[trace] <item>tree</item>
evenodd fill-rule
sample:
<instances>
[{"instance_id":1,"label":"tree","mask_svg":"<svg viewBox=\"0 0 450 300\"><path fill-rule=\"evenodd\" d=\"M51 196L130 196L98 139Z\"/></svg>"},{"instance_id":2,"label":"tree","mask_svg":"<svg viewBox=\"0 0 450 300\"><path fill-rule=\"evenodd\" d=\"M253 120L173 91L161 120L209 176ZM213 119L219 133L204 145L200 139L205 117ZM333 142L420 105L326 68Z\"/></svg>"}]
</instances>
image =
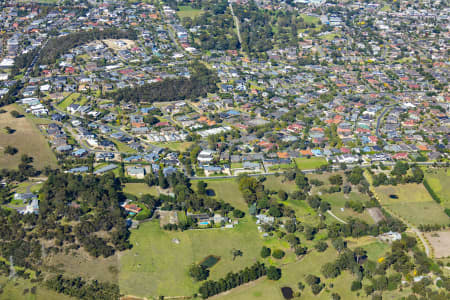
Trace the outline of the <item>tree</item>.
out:
<instances>
[{"instance_id":1,"label":"tree","mask_svg":"<svg viewBox=\"0 0 450 300\"><path fill-rule=\"evenodd\" d=\"M232 249L231 253L232 253L233 258L233 262L237 256L242 256L243 254L243 252L241 250L237 249Z\"/></svg>"},{"instance_id":2,"label":"tree","mask_svg":"<svg viewBox=\"0 0 450 300\"><path fill-rule=\"evenodd\" d=\"M320 277L315 276L315 275L310 274L306 276L306 280L305 278L307 284L311 286L311 285L318 284L321 282Z\"/></svg>"},{"instance_id":3,"label":"tree","mask_svg":"<svg viewBox=\"0 0 450 300\"><path fill-rule=\"evenodd\" d=\"M367 252L367 251L360 247L358 247L354 249L354 252L356 256L356 262L359 264L360 263L360 259L366 256Z\"/></svg>"},{"instance_id":4,"label":"tree","mask_svg":"<svg viewBox=\"0 0 450 300\"><path fill-rule=\"evenodd\" d=\"M332 296L332 300L340 300L341 298L341 296L337 293L332 293L331 298Z\"/></svg>"},{"instance_id":5,"label":"tree","mask_svg":"<svg viewBox=\"0 0 450 300\"><path fill-rule=\"evenodd\" d=\"M203 181L201 180L197 182L197 191L200 195L204 195L206 194L206 190L207 184Z\"/></svg>"},{"instance_id":6,"label":"tree","mask_svg":"<svg viewBox=\"0 0 450 300\"><path fill-rule=\"evenodd\" d=\"M18 118L22 116L18 111L14 110L10 112L11 116L15 117L13 118Z\"/></svg>"},{"instance_id":7,"label":"tree","mask_svg":"<svg viewBox=\"0 0 450 300\"><path fill-rule=\"evenodd\" d=\"M307 189L309 185L308 182L308 178L300 171L298 171L296 175L295 181L297 186L298 186L300 190L305 190Z\"/></svg>"},{"instance_id":8,"label":"tree","mask_svg":"<svg viewBox=\"0 0 450 300\"><path fill-rule=\"evenodd\" d=\"M296 224L294 220L290 219L291 220L287 220L285 224L284 223L285 227L285 228L288 233L294 233L296 230Z\"/></svg>"},{"instance_id":9,"label":"tree","mask_svg":"<svg viewBox=\"0 0 450 300\"><path fill-rule=\"evenodd\" d=\"M281 190L279 190L278 194L278 198L279 196L280 200L285 201L288 199L288 195L285 191Z\"/></svg>"},{"instance_id":10,"label":"tree","mask_svg":"<svg viewBox=\"0 0 450 300\"><path fill-rule=\"evenodd\" d=\"M277 258L275 259L280 259L284 257L285 253L281 249L277 249L272 252L272 257Z\"/></svg>"},{"instance_id":11,"label":"tree","mask_svg":"<svg viewBox=\"0 0 450 300\"><path fill-rule=\"evenodd\" d=\"M362 284L361 281L357 280L355 281L353 281L351 285L351 291L356 291L361 289L362 288Z\"/></svg>"},{"instance_id":12,"label":"tree","mask_svg":"<svg viewBox=\"0 0 450 300\"><path fill-rule=\"evenodd\" d=\"M338 237L338 238L332 240L332 243L333 247L338 251L339 255L343 249L344 250L346 247L346 243L342 238Z\"/></svg>"},{"instance_id":13,"label":"tree","mask_svg":"<svg viewBox=\"0 0 450 300\"><path fill-rule=\"evenodd\" d=\"M233 216L236 218L243 218L245 216L245 212L242 211L238 209L234 209L233 212Z\"/></svg>"},{"instance_id":14,"label":"tree","mask_svg":"<svg viewBox=\"0 0 450 300\"><path fill-rule=\"evenodd\" d=\"M323 241L320 241L314 246L317 251L319 252L323 252L328 248L328 244L327 243Z\"/></svg>"},{"instance_id":15,"label":"tree","mask_svg":"<svg viewBox=\"0 0 450 300\"><path fill-rule=\"evenodd\" d=\"M299 245L297 245L294 250L295 254L298 256L303 255L307 253L307 247L303 247Z\"/></svg>"},{"instance_id":16,"label":"tree","mask_svg":"<svg viewBox=\"0 0 450 300\"><path fill-rule=\"evenodd\" d=\"M267 275L268 279L273 280L275 281L280 279L282 274L281 273L281 269L277 268L274 266L270 266L267 270Z\"/></svg>"},{"instance_id":17,"label":"tree","mask_svg":"<svg viewBox=\"0 0 450 300\"><path fill-rule=\"evenodd\" d=\"M294 234L290 234L286 236L286 238L291 247L292 248L293 248L298 245L300 244L300 239L296 236Z\"/></svg>"},{"instance_id":18,"label":"tree","mask_svg":"<svg viewBox=\"0 0 450 300\"><path fill-rule=\"evenodd\" d=\"M5 154L14 155L18 152L18 149L12 146L9 145L5 147L4 152Z\"/></svg>"},{"instance_id":19,"label":"tree","mask_svg":"<svg viewBox=\"0 0 450 300\"><path fill-rule=\"evenodd\" d=\"M322 274L326 277L324 278L335 278L340 275L341 272L339 268L336 264L337 263L330 262L325 264L324 264L321 269Z\"/></svg>"},{"instance_id":20,"label":"tree","mask_svg":"<svg viewBox=\"0 0 450 300\"><path fill-rule=\"evenodd\" d=\"M328 180L329 180L330 184L335 185L339 185L339 186L343 184L343 179L341 175L337 174L336 175L330 176Z\"/></svg>"},{"instance_id":21,"label":"tree","mask_svg":"<svg viewBox=\"0 0 450 300\"><path fill-rule=\"evenodd\" d=\"M271 255L271 249L265 246L263 246L261 250L260 254L262 258L265 258Z\"/></svg>"},{"instance_id":22,"label":"tree","mask_svg":"<svg viewBox=\"0 0 450 300\"><path fill-rule=\"evenodd\" d=\"M189 269L189 274L194 280L199 281L205 280L207 279L209 275L209 271L205 266L197 264L193 264Z\"/></svg>"},{"instance_id":23,"label":"tree","mask_svg":"<svg viewBox=\"0 0 450 300\"><path fill-rule=\"evenodd\" d=\"M8 126L7 126L4 128L6 133L9 134L11 134L15 132L15 130Z\"/></svg>"}]
</instances>

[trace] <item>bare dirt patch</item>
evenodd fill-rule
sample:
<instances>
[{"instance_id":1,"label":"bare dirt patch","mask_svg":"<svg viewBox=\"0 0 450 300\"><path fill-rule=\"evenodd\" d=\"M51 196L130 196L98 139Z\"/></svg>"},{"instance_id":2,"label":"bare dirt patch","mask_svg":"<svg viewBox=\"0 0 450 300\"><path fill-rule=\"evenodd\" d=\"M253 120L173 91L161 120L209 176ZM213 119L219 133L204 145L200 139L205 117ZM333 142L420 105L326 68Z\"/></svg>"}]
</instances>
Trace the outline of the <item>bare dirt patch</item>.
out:
<instances>
[{"instance_id":1,"label":"bare dirt patch","mask_svg":"<svg viewBox=\"0 0 450 300\"><path fill-rule=\"evenodd\" d=\"M162 227L167 224L178 224L178 219L177 212L175 211L159 211L160 219L160 226Z\"/></svg>"},{"instance_id":2,"label":"bare dirt patch","mask_svg":"<svg viewBox=\"0 0 450 300\"><path fill-rule=\"evenodd\" d=\"M385 217L380 209L381 208L375 207L371 207L373 208L368 208L367 210L374 221L376 223L378 223L386 219L385 218Z\"/></svg>"},{"instance_id":3,"label":"bare dirt patch","mask_svg":"<svg viewBox=\"0 0 450 300\"><path fill-rule=\"evenodd\" d=\"M108 47L115 51L125 50L129 49L128 50L133 48L136 47L136 43L134 41L126 39L105 39L107 40L102 40Z\"/></svg>"},{"instance_id":4,"label":"bare dirt patch","mask_svg":"<svg viewBox=\"0 0 450 300\"><path fill-rule=\"evenodd\" d=\"M434 250L434 256L437 258L449 257L450 255L450 231L437 231L439 232L434 232L424 233L425 236L428 240L432 246Z\"/></svg>"}]
</instances>

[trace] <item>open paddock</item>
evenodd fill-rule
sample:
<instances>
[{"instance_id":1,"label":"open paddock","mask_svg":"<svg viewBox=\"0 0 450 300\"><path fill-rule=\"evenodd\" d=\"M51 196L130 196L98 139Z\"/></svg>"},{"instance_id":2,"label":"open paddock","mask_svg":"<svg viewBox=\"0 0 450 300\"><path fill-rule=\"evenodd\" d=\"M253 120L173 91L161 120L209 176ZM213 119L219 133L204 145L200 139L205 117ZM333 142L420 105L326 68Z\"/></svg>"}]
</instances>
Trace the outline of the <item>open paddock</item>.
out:
<instances>
[{"instance_id":1,"label":"open paddock","mask_svg":"<svg viewBox=\"0 0 450 300\"><path fill-rule=\"evenodd\" d=\"M435 232L431 232L425 233L424 234L430 243L433 248L434 252L434 256L437 258L441 258L450 257L450 231L439 231Z\"/></svg>"}]
</instances>

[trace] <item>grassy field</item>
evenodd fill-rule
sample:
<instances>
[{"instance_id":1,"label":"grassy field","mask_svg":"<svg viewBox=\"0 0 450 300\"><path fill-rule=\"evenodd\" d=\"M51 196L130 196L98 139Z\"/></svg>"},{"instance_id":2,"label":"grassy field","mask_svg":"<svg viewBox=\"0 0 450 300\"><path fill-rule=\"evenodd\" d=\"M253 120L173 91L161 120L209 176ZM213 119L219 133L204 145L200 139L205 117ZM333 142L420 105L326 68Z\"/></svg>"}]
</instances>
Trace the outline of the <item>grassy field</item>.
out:
<instances>
[{"instance_id":1,"label":"grassy field","mask_svg":"<svg viewBox=\"0 0 450 300\"><path fill-rule=\"evenodd\" d=\"M213 189L216 195L215 198L220 199L230 204L234 207L246 212L248 212L248 206L245 201L240 192L238 186L236 179L212 179L203 181L207 183L207 189ZM196 189L196 181L192 181L193 188Z\"/></svg>"},{"instance_id":2,"label":"grassy field","mask_svg":"<svg viewBox=\"0 0 450 300\"><path fill-rule=\"evenodd\" d=\"M178 15L180 19L182 19L186 17L189 17L193 19L196 17L201 15L202 13L203 15L203 10L199 9L196 9L189 6L179 6L179 11L177 11L177 15Z\"/></svg>"},{"instance_id":3,"label":"grassy field","mask_svg":"<svg viewBox=\"0 0 450 300\"><path fill-rule=\"evenodd\" d=\"M117 283L118 279L118 257L114 255L107 258L100 257L98 258L93 258L83 250L79 250L75 253L65 254L63 253L53 254L46 257L44 261L44 265L46 269L53 272L57 270L69 277L77 277L79 276L86 280L97 280L103 282Z\"/></svg>"},{"instance_id":4,"label":"grassy field","mask_svg":"<svg viewBox=\"0 0 450 300\"><path fill-rule=\"evenodd\" d=\"M382 205L391 210L409 222L414 225L427 224L447 224L450 222L450 218L443 212L443 207L434 201L422 184L403 184L405 185L391 186L382 186L375 188L376 192L379 196ZM390 195L395 195L399 198L391 198Z\"/></svg>"},{"instance_id":5,"label":"grassy field","mask_svg":"<svg viewBox=\"0 0 450 300\"><path fill-rule=\"evenodd\" d=\"M285 176L266 176L266 181L265 179L264 184L265 188L271 190L276 191L283 190L288 193L290 193L298 189L294 181L284 181L283 183L284 177Z\"/></svg>"},{"instance_id":6,"label":"grassy field","mask_svg":"<svg viewBox=\"0 0 450 300\"><path fill-rule=\"evenodd\" d=\"M365 236L357 239L353 238L347 238L347 244L348 248L353 249L360 247L367 251L367 255L370 259L375 261L379 258L385 256L386 252L390 250L389 244L381 242L377 238L370 236Z\"/></svg>"},{"instance_id":7,"label":"grassy field","mask_svg":"<svg viewBox=\"0 0 450 300\"><path fill-rule=\"evenodd\" d=\"M138 230L133 231L130 238L133 248L120 256L120 264L119 283L122 293L148 297L161 295L172 296L191 295L195 293L199 285L188 276L188 268L193 263L197 263L209 255L221 256L221 260L210 270L210 279L219 279L232 270L239 270L254 263L259 257L259 252L263 244L254 222L247 216L239 225L232 229L221 229L191 230L182 232L164 231L160 229L158 220L142 224ZM244 255L232 261L231 249L240 249ZM179 239L180 244L175 244L172 240Z\"/></svg>"},{"instance_id":8,"label":"grassy field","mask_svg":"<svg viewBox=\"0 0 450 300\"><path fill-rule=\"evenodd\" d=\"M117 140L113 139L112 141L115 145L117 149L119 152L131 154L132 153L137 153L137 151L133 149L126 144Z\"/></svg>"},{"instance_id":9,"label":"grassy field","mask_svg":"<svg viewBox=\"0 0 450 300\"><path fill-rule=\"evenodd\" d=\"M350 200L355 201L360 201L364 202L369 200L369 198L366 194L362 194L358 192L352 192L346 195L342 192L337 193L329 194L322 194L321 197L323 200L329 202L331 205L331 210L335 215L343 220L347 220L349 217L361 219L362 220L369 224L373 224L374 222L369 213L365 210L361 213L356 212L349 208L345 208L345 202ZM344 207L344 211L340 210ZM329 218L331 220L335 220L333 217L333 219Z\"/></svg>"},{"instance_id":10,"label":"grassy field","mask_svg":"<svg viewBox=\"0 0 450 300\"><path fill-rule=\"evenodd\" d=\"M0 299L5 300L16 300L20 299L27 300L63 300L76 299L65 295L57 293L53 291L46 289L39 283L33 283L29 280L17 278L10 280L5 276L0 276L0 284L2 291L0 294ZM33 295L30 291L32 287L36 287L36 293Z\"/></svg>"},{"instance_id":11,"label":"grassy field","mask_svg":"<svg viewBox=\"0 0 450 300\"><path fill-rule=\"evenodd\" d=\"M28 185L29 187L30 185L30 191L31 193L35 193L38 192L43 185L43 183L39 183L28 181L24 181L26 182L22 182L19 184L14 188L14 192L19 193L23 193L27 192Z\"/></svg>"},{"instance_id":12,"label":"grassy field","mask_svg":"<svg viewBox=\"0 0 450 300\"><path fill-rule=\"evenodd\" d=\"M450 169L443 169L426 169L424 172L425 178L434 192L438 195L441 200L441 205L447 208L450 208Z\"/></svg>"},{"instance_id":13,"label":"grassy field","mask_svg":"<svg viewBox=\"0 0 450 300\"><path fill-rule=\"evenodd\" d=\"M282 267L282 278L278 281L271 281L266 278L261 279L248 285L239 287L216 298L219 299L234 299L238 300L257 299L267 299L280 300L284 299L281 293L281 288L287 286L291 288L296 292L299 291L297 286L300 281L305 284L305 279L307 275L312 274L320 276L323 281L324 279L320 272L320 266L335 259L338 253L335 250L329 247L327 251L320 253L315 251L309 254L302 260ZM349 288L351 280L351 276L348 272L344 272L341 276L334 280L325 280L326 283L334 282L334 288L330 291L339 293L343 299L353 299L356 295L351 293ZM330 299L331 292L322 291L318 296L313 295L309 286L306 286L302 294L302 299Z\"/></svg>"},{"instance_id":14,"label":"grassy field","mask_svg":"<svg viewBox=\"0 0 450 300\"><path fill-rule=\"evenodd\" d=\"M322 166L327 164L327 162L325 158L317 157L312 157L310 158L304 157L300 158L296 158L295 161L296 164L299 169L301 170L316 169Z\"/></svg>"},{"instance_id":15,"label":"grassy field","mask_svg":"<svg viewBox=\"0 0 450 300\"><path fill-rule=\"evenodd\" d=\"M226 300L239 300L264 299L283 300L284 298L281 293L281 288L287 286L293 289L294 292L298 292L298 282L303 282L306 286L302 292L300 299L330 299L332 293L337 292L341 297L341 299L370 299L370 297L365 297L365 292L361 292L359 297L356 292L351 292L350 288L351 282L356 279L351 275L349 271L344 271L340 276L335 279L325 279L320 271L321 265L335 260L337 256L337 252L330 246L325 252L321 253L314 251L309 254L299 261L281 267L282 271L282 278L278 281L271 281L264 277L264 278L240 287L234 289L228 292L215 297L215 299ZM378 242L373 238L355 241L357 245L361 246L368 251L369 258L374 261L378 255L383 255L390 246ZM310 287L305 284L305 277L310 274L319 275L326 286L319 295L313 295ZM392 291L383 292L383 299L398 299L409 293L409 289L404 289L404 292ZM369 285L369 280L364 283ZM333 285L332 289L330 286L331 282Z\"/></svg>"},{"instance_id":16,"label":"grassy field","mask_svg":"<svg viewBox=\"0 0 450 300\"><path fill-rule=\"evenodd\" d=\"M320 19L318 17L310 16L306 14L301 14L301 16L303 19L305 23L310 24L316 24L318 23Z\"/></svg>"},{"instance_id":17,"label":"grassy field","mask_svg":"<svg viewBox=\"0 0 450 300\"><path fill-rule=\"evenodd\" d=\"M79 98L80 94L78 93L72 93L72 94L68 96L61 102L56 106L60 109L60 110L65 111L68 106L72 104L75 100Z\"/></svg>"},{"instance_id":18,"label":"grassy field","mask_svg":"<svg viewBox=\"0 0 450 300\"><path fill-rule=\"evenodd\" d=\"M16 105L9 105L2 108L9 111L0 115L0 166L3 168L17 168L22 154L26 154L34 158L33 164L36 168L41 169L47 165L55 167L57 163L56 158L45 139L40 132L30 120L27 117L17 118L12 117L9 112L13 110L18 110ZM9 145L13 146L18 149L18 153L13 156L4 154L4 148ZM15 132L11 134L7 134L3 129L8 126L15 130Z\"/></svg>"},{"instance_id":19,"label":"grassy field","mask_svg":"<svg viewBox=\"0 0 450 300\"><path fill-rule=\"evenodd\" d=\"M184 152L194 143L190 142L166 142L164 143L152 143L153 145L164 148L167 148L174 151Z\"/></svg>"},{"instance_id":20,"label":"grassy field","mask_svg":"<svg viewBox=\"0 0 450 300\"><path fill-rule=\"evenodd\" d=\"M124 194L125 193L130 194L137 196L141 196L144 194L149 194L154 196L158 196L158 191L156 187L155 186L151 187L144 183L126 183L123 189Z\"/></svg>"}]
</instances>

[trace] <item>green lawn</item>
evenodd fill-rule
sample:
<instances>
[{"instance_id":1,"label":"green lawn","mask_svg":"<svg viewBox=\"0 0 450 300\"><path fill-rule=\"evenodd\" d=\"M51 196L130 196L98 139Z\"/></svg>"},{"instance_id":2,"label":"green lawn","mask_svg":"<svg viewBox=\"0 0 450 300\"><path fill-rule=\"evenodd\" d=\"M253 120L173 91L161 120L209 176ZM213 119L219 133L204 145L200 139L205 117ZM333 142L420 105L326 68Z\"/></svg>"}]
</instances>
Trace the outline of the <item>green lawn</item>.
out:
<instances>
[{"instance_id":1,"label":"green lawn","mask_svg":"<svg viewBox=\"0 0 450 300\"><path fill-rule=\"evenodd\" d=\"M246 212L248 212L248 206L239 190L237 180L233 178L234 179L212 179L204 180L207 184L207 189L213 189L216 195L215 198L220 199L230 204L234 207ZM192 186L195 190L196 188L197 181L192 181Z\"/></svg>"},{"instance_id":2,"label":"green lawn","mask_svg":"<svg viewBox=\"0 0 450 300\"><path fill-rule=\"evenodd\" d=\"M438 195L442 202L441 204L445 207L450 208L450 168L444 169L443 168L435 169L430 168L424 170L425 178L434 192Z\"/></svg>"},{"instance_id":3,"label":"green lawn","mask_svg":"<svg viewBox=\"0 0 450 300\"><path fill-rule=\"evenodd\" d=\"M390 250L390 247L388 243L384 243L380 241L375 237L369 236L366 236L358 238L346 238L347 243L347 247L351 249L355 249L356 247L360 247L367 251L367 256L372 260L376 261L381 257L385 256L386 252Z\"/></svg>"},{"instance_id":4,"label":"green lawn","mask_svg":"<svg viewBox=\"0 0 450 300\"><path fill-rule=\"evenodd\" d=\"M316 169L322 166L327 164L327 162L325 158L317 157L306 158L308 157L303 157L301 158L295 158L295 162L300 170Z\"/></svg>"},{"instance_id":5,"label":"green lawn","mask_svg":"<svg viewBox=\"0 0 450 300\"><path fill-rule=\"evenodd\" d=\"M245 217L235 229L215 229L179 231L162 231L157 220L141 224L139 229L132 231L130 240L133 245L132 249L123 253L120 259L119 285L123 294L130 294L143 297L155 297L160 295L173 296L188 296L196 293L199 285L188 276L188 268L193 263L197 263L209 255L221 256L220 260L210 271L210 279L218 279L226 275L230 271L239 270L256 262L259 258L259 252L263 243L261 236L250 217ZM232 261L231 249L240 249L244 255ZM181 242L175 245L172 241L175 237Z\"/></svg>"},{"instance_id":6,"label":"green lawn","mask_svg":"<svg viewBox=\"0 0 450 300\"><path fill-rule=\"evenodd\" d=\"M158 191L156 186L149 187L146 183L126 183L123 189L124 194L125 193L130 194L137 196L141 196L144 194L149 194L154 196L158 196Z\"/></svg>"},{"instance_id":7,"label":"green lawn","mask_svg":"<svg viewBox=\"0 0 450 300\"><path fill-rule=\"evenodd\" d=\"M33 157L33 164L36 168L41 169L46 166L56 167L57 163L56 157L50 148L45 138L33 122L26 117L16 118L12 117L9 112L15 110L20 111L20 107L14 104L2 108L8 111L0 115L0 164L1 168L17 168L22 155L26 154ZM13 146L18 149L18 153L12 156L10 155L4 154L4 148L9 145ZM8 134L2 129L8 126L15 130L13 134Z\"/></svg>"},{"instance_id":8,"label":"green lawn","mask_svg":"<svg viewBox=\"0 0 450 300\"><path fill-rule=\"evenodd\" d=\"M203 10L199 9L196 9L189 6L179 6L179 11L177 11L177 15L178 15L180 19L182 19L186 17L189 17L193 19L196 17L201 15L202 13L203 15Z\"/></svg>"},{"instance_id":9,"label":"green lawn","mask_svg":"<svg viewBox=\"0 0 450 300\"><path fill-rule=\"evenodd\" d=\"M174 151L184 152L194 143L190 142L165 142L163 143L152 143L153 145L164 148L167 148Z\"/></svg>"},{"instance_id":10,"label":"green lawn","mask_svg":"<svg viewBox=\"0 0 450 300\"><path fill-rule=\"evenodd\" d=\"M264 184L265 188L271 190L276 191L283 190L288 193L290 193L298 189L294 181L284 181L284 177L283 175L277 176L269 175L271 176L266 176L266 181L265 179Z\"/></svg>"},{"instance_id":11,"label":"green lawn","mask_svg":"<svg viewBox=\"0 0 450 300\"><path fill-rule=\"evenodd\" d=\"M305 23L310 24L314 24L312 23L316 24L318 23L320 19L318 17L310 16L305 14L301 14L301 16L303 19Z\"/></svg>"},{"instance_id":12,"label":"green lawn","mask_svg":"<svg viewBox=\"0 0 450 300\"><path fill-rule=\"evenodd\" d=\"M71 95L67 96L64 100L59 103L58 104L57 106L60 110L65 111L69 105L70 105L81 95L78 93L72 93Z\"/></svg>"},{"instance_id":13,"label":"green lawn","mask_svg":"<svg viewBox=\"0 0 450 300\"><path fill-rule=\"evenodd\" d=\"M137 151L133 149L126 144L117 140L113 139L112 141L115 145L117 149L119 152L131 154L132 153L137 153Z\"/></svg>"},{"instance_id":14,"label":"green lawn","mask_svg":"<svg viewBox=\"0 0 450 300\"><path fill-rule=\"evenodd\" d=\"M422 184L403 184L405 185L391 186L382 186L375 188L377 194L382 205L396 213L410 223L417 226L421 224L449 224L450 219L444 212L443 207L434 201L431 197L428 192ZM390 195L396 195L398 199L391 198Z\"/></svg>"}]
</instances>

